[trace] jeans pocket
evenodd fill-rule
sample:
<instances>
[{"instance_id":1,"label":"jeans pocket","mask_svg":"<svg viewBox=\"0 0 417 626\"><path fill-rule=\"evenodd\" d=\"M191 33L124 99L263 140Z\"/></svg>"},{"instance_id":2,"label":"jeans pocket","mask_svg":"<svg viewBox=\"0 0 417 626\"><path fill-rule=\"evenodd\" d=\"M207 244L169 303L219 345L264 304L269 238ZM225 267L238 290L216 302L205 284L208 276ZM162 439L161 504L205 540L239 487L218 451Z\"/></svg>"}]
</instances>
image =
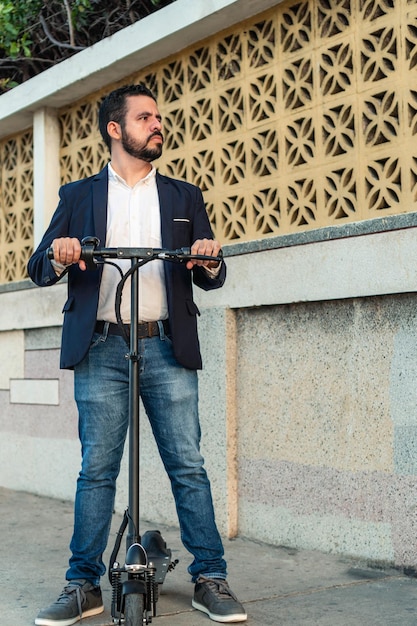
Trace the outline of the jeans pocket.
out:
<instances>
[{"instance_id":1,"label":"jeans pocket","mask_svg":"<svg viewBox=\"0 0 417 626\"><path fill-rule=\"evenodd\" d=\"M101 333L94 332L90 345L90 350L95 347L101 344L106 342L107 338L107 333L104 331L105 332Z\"/></svg>"}]
</instances>

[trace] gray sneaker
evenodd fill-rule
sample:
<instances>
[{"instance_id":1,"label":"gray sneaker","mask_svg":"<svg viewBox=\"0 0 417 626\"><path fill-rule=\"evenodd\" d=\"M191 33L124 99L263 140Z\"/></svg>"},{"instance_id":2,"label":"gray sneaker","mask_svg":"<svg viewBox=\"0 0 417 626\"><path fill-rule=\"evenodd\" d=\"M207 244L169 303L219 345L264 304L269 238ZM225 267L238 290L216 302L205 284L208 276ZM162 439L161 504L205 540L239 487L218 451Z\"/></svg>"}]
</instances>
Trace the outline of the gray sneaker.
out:
<instances>
[{"instance_id":1,"label":"gray sneaker","mask_svg":"<svg viewBox=\"0 0 417 626\"><path fill-rule=\"evenodd\" d=\"M99 614L104 611L100 587L93 586L89 581L83 580L74 580L67 583L58 599L48 607L40 611L35 621L35 626L70 626L75 623L84 618Z\"/></svg>"},{"instance_id":2,"label":"gray sneaker","mask_svg":"<svg viewBox=\"0 0 417 626\"><path fill-rule=\"evenodd\" d=\"M205 613L214 621L223 623L242 622L247 620L247 615L242 605L229 587L228 583L224 580L220 579L212 579L200 576L195 585L194 596L192 602L192 607Z\"/></svg>"}]
</instances>

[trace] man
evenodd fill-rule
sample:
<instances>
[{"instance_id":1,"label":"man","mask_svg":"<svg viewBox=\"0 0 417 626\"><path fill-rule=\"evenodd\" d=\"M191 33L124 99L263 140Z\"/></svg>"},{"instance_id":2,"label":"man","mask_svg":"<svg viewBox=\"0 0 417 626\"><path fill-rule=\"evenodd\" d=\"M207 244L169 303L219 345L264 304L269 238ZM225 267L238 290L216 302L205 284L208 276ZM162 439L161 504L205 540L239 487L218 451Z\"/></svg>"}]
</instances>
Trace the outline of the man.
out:
<instances>
[{"instance_id":1,"label":"man","mask_svg":"<svg viewBox=\"0 0 417 626\"><path fill-rule=\"evenodd\" d=\"M128 425L128 364L125 358L126 343L116 322L114 302L119 273L111 264L94 271L87 271L85 262L80 259L81 241L86 236L96 236L106 247L162 247L172 249L189 246L193 254L218 257L220 245L213 237L200 190L195 186L160 175L151 163L162 154L163 139L161 118L154 95L144 85L132 85L115 90L104 99L99 112L99 129L111 153L111 162L97 175L61 187L59 205L41 242L29 261L28 272L38 286L51 285L68 275L68 299L65 305L61 351L61 368L74 369L74 388L79 417L79 430L82 449L82 465L77 484L73 533L67 583L57 601L41 611L35 621L38 626L70 625L85 617L103 612L103 606L99 584L105 569L102 558L108 540L117 479ZM239 622L247 619L244 609L227 585L222 543L215 522L210 486L199 449L200 431L198 412L197 370L201 368L196 318L198 311L192 296L192 283L206 290L222 287L226 273L225 265L215 260L189 260L185 265L153 261L140 269L139 340L141 395L161 457L171 482L184 545L194 558L188 569L195 586L192 604L217 622ZM126 325L130 320L130 293L123 293L121 314ZM48 260L47 249L53 249L53 260Z\"/></svg>"}]
</instances>

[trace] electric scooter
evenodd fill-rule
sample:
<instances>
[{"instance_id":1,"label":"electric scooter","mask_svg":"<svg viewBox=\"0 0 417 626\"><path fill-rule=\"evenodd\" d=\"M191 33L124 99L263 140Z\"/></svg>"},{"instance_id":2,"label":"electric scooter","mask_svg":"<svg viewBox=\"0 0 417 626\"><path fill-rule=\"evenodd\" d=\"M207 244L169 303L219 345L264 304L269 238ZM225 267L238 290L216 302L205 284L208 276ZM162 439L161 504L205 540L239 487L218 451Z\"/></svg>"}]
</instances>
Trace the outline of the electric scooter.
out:
<instances>
[{"instance_id":1,"label":"electric scooter","mask_svg":"<svg viewBox=\"0 0 417 626\"><path fill-rule=\"evenodd\" d=\"M86 262L87 270L96 270L99 264L109 263L118 269L121 279L117 287L115 309L117 322L129 347L129 353L125 356L129 361L129 482L128 505L121 524L111 556L108 570L112 591L111 615L115 624L129 626L141 626L152 623L152 617L156 617L156 606L159 596L159 586L163 584L167 572L173 570L178 561L172 561L172 553L158 530L146 531L141 538L139 531L139 491L140 473L139 450L139 405L140 391L138 341L139 301L139 269L145 264L156 259L173 262L182 263L196 259L201 260L222 261L222 255L215 257L191 254L190 249L186 247L174 250L147 248L99 248L100 241L95 237L87 237L82 240L81 259ZM121 296L125 282L131 277L131 311L130 332L126 332L120 312ZM125 561L121 564L117 559L123 535L128 526ZM131 268L124 274L116 263L110 259L130 259ZM54 257L51 248L48 252L49 259Z\"/></svg>"}]
</instances>

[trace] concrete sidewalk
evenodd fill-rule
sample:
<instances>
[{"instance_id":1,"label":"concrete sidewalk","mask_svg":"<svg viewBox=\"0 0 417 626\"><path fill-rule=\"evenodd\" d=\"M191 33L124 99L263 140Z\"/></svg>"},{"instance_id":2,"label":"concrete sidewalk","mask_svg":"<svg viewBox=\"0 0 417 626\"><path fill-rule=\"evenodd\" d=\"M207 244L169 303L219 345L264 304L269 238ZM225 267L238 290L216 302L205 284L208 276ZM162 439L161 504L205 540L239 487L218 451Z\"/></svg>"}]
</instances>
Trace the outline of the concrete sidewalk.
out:
<instances>
[{"instance_id":1,"label":"concrete sidewalk","mask_svg":"<svg viewBox=\"0 0 417 626\"><path fill-rule=\"evenodd\" d=\"M339 556L269 546L243 539L224 542L229 566L229 583L245 606L248 614L247 624L263 626L311 625L330 626L417 626L417 580L405 576L393 569L378 570ZM38 610L55 599L62 589L69 555L68 544L72 529L73 504L0 488L0 555L1 559L0 582L3 623L9 626L28 626L33 623ZM214 623L205 615L193 610L190 604L193 588L186 570L190 558L181 545L178 530L144 522L141 531L157 528L161 531L175 558L180 560L175 570L167 575L158 604L158 617L152 621L157 626L207 626ZM83 626L109 626L113 623L110 613L111 588L106 577L102 586L106 611L102 615L82 621ZM115 535L120 523L120 516L115 516L108 552L113 548Z\"/></svg>"}]
</instances>

